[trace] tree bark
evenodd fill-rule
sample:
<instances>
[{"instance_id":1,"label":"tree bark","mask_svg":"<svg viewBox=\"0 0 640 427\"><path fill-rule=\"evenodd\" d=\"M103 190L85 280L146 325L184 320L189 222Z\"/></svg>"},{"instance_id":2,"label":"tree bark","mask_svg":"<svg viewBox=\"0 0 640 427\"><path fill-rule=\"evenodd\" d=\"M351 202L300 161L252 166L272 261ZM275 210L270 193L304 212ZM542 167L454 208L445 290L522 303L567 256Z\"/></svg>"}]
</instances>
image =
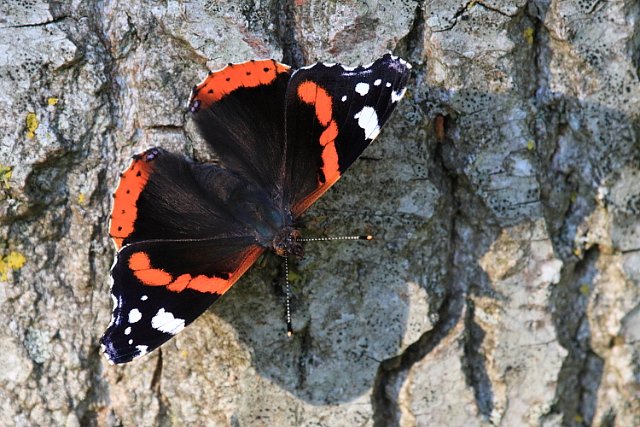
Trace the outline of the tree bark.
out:
<instances>
[{"instance_id":1,"label":"tree bark","mask_svg":"<svg viewBox=\"0 0 640 427\"><path fill-rule=\"evenodd\" d=\"M0 425L27 425L416 426L564 426L640 426L640 4L635 0L430 1L386 0L330 2L316 0L127 2L123 1L11 1L0 4L0 350ZM306 216L306 235L375 234L370 243L307 243L305 258L294 267L294 337L285 336L279 260L271 259L254 268L202 317L159 351L126 366L109 366L97 343L110 320L109 269L115 252L107 230L112 192L132 155L154 145L204 161L216 158L198 137L185 109L190 89L208 73L228 63L269 56L297 67L317 61L367 64L390 50L414 66L409 91L379 138Z\"/></svg>"}]
</instances>

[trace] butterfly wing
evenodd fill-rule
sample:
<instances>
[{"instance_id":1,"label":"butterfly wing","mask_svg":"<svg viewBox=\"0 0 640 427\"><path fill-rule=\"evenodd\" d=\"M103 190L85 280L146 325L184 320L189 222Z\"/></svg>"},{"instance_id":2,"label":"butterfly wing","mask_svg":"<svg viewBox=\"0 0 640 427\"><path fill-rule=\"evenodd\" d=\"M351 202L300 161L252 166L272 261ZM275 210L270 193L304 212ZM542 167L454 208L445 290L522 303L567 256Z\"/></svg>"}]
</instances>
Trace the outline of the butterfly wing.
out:
<instances>
[{"instance_id":1,"label":"butterfly wing","mask_svg":"<svg viewBox=\"0 0 640 427\"><path fill-rule=\"evenodd\" d=\"M253 183L268 191L275 189L282 180L284 144L284 98L291 71L289 67L272 60L261 60L235 64L230 64L221 70L213 72L199 85L194 88L189 104L196 124L203 137L218 155L223 166L238 173Z\"/></svg>"},{"instance_id":2,"label":"butterfly wing","mask_svg":"<svg viewBox=\"0 0 640 427\"><path fill-rule=\"evenodd\" d=\"M295 218L303 212L337 181L344 172L376 137L405 92L411 66L404 60L388 54L368 66L352 68L345 67L338 64L328 65L320 63L298 70L291 76L286 96L286 157L285 198L291 206Z\"/></svg>"},{"instance_id":3,"label":"butterfly wing","mask_svg":"<svg viewBox=\"0 0 640 427\"><path fill-rule=\"evenodd\" d=\"M103 351L110 362L118 364L128 362L153 350L171 338L192 322L233 285L263 252L263 248L256 245L251 237L234 237L194 240L170 240L137 242L127 245L118 252L115 263L111 271L113 282L111 291L114 302L112 320L101 340Z\"/></svg>"},{"instance_id":4,"label":"butterfly wing","mask_svg":"<svg viewBox=\"0 0 640 427\"><path fill-rule=\"evenodd\" d=\"M152 148L134 157L132 163L122 175L115 193L110 225L110 234L118 250L126 244L143 241L194 239L256 235L256 223L276 230L280 223L274 221L272 203L266 193L237 174L212 164L197 163L159 148Z\"/></svg>"},{"instance_id":5,"label":"butterfly wing","mask_svg":"<svg viewBox=\"0 0 640 427\"><path fill-rule=\"evenodd\" d=\"M257 227L275 227L268 197L264 192L234 173L212 164L200 164L157 148L152 148L136 156L123 175L115 193L110 228L110 233L118 250L112 272L113 319L101 341L106 355L113 363L125 363L157 347L195 319L243 274L264 250L259 241Z\"/></svg>"}]
</instances>

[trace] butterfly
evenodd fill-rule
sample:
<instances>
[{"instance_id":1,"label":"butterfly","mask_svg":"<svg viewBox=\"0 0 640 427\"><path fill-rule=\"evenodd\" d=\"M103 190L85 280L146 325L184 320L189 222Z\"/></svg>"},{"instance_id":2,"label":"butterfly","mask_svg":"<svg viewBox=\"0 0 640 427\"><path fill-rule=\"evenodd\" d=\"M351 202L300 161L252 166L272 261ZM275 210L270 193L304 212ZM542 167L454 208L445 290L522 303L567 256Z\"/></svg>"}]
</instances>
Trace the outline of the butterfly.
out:
<instances>
[{"instance_id":1,"label":"butterfly","mask_svg":"<svg viewBox=\"0 0 640 427\"><path fill-rule=\"evenodd\" d=\"M117 250L111 273L112 319L101 340L102 350L111 363L125 363L142 356L163 344L191 323L232 286L264 252L270 250L283 257L303 255L301 234L296 225L301 215L332 186L375 138L405 92L411 67L407 62L389 53L367 66L349 67L338 64L318 63L295 70L274 60L254 60L229 65L208 75L203 82L193 88L188 109L201 135L219 158L219 164L195 162L183 156L154 147L134 156L130 166L123 173L114 195L109 231Z\"/></svg>"}]
</instances>

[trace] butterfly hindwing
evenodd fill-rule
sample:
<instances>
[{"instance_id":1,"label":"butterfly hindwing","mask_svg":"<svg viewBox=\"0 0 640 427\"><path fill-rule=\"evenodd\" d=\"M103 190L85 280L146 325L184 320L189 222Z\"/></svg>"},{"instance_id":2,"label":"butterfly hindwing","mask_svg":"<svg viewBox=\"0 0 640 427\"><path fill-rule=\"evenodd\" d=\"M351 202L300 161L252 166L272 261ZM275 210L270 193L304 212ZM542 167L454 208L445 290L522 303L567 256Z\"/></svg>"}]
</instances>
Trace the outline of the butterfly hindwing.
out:
<instances>
[{"instance_id":1,"label":"butterfly hindwing","mask_svg":"<svg viewBox=\"0 0 640 427\"><path fill-rule=\"evenodd\" d=\"M253 183L268 191L274 188L281 181L285 138L284 131L284 98L291 71L289 67L272 60L259 60L229 65L221 70L213 72L199 85L195 87L190 100L190 109L200 132L219 157L222 165L238 173Z\"/></svg>"},{"instance_id":2,"label":"butterfly hindwing","mask_svg":"<svg viewBox=\"0 0 640 427\"><path fill-rule=\"evenodd\" d=\"M291 77L286 97L286 132L287 144L286 159L285 198L292 206L293 215L297 217L337 181L344 172L376 137L405 91L410 71L410 65L401 59L388 54L368 66L351 68L335 64L317 64L297 70Z\"/></svg>"},{"instance_id":3,"label":"butterfly hindwing","mask_svg":"<svg viewBox=\"0 0 640 427\"><path fill-rule=\"evenodd\" d=\"M123 247L118 253L111 272L113 283L111 291L114 302L112 320L101 341L104 352L112 363L124 363L143 355L164 343L192 322L233 285L263 252L263 248L255 245L253 238L226 238L191 240L171 240L138 242Z\"/></svg>"},{"instance_id":4,"label":"butterfly hindwing","mask_svg":"<svg viewBox=\"0 0 640 427\"><path fill-rule=\"evenodd\" d=\"M135 156L130 166L122 175L120 183L115 193L110 226L110 233L118 249L128 243L151 240L184 239L193 239L253 235L255 225L260 222L269 223L271 205L266 193L237 174L213 164L197 163L158 148L152 148Z\"/></svg>"}]
</instances>

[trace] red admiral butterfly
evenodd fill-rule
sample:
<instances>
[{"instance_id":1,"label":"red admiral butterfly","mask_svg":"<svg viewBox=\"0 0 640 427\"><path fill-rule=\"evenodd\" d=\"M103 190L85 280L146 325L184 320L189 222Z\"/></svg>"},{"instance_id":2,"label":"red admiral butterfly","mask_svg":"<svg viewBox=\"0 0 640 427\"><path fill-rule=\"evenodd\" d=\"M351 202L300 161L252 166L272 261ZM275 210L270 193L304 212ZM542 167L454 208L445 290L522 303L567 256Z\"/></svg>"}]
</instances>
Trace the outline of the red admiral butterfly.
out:
<instances>
[{"instance_id":1,"label":"red admiral butterfly","mask_svg":"<svg viewBox=\"0 0 640 427\"><path fill-rule=\"evenodd\" d=\"M296 70L273 60L254 60L228 66L211 74L192 91L188 107L202 135L219 157L221 164L199 163L154 147L134 157L116 189L109 231L118 251L111 271L114 308L110 325L101 340L103 350L111 363L126 363L158 347L191 323L234 284L266 249L282 256L302 257L303 250L295 220L332 186L378 134L405 91L411 67L406 61L388 54L368 66L354 67L319 63Z\"/></svg>"}]
</instances>

